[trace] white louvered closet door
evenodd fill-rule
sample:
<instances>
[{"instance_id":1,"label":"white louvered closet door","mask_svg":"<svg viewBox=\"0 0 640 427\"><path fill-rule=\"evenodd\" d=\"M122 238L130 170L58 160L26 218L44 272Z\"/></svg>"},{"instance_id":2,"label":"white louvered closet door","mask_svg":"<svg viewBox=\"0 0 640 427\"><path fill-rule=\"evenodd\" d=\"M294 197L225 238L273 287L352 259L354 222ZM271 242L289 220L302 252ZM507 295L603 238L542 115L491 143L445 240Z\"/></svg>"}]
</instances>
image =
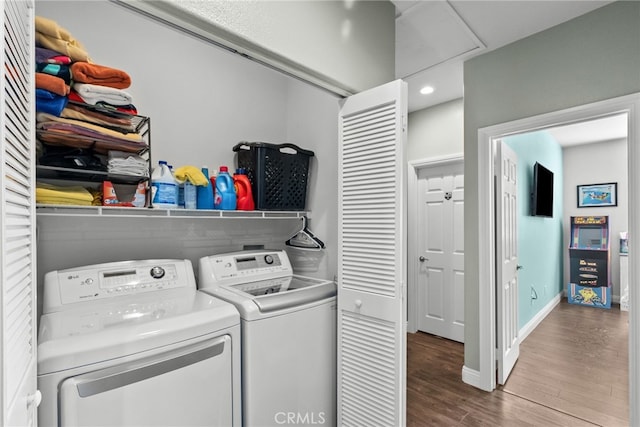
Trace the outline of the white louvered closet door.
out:
<instances>
[{"instance_id":1,"label":"white louvered closet door","mask_svg":"<svg viewBox=\"0 0 640 427\"><path fill-rule=\"evenodd\" d=\"M338 425L342 427L353 426L401 426L405 424L406 400L406 242L405 198L406 188L404 150L406 143L407 87L405 82L399 80L349 97L343 102L340 112L339 179L338 325Z\"/></svg>"},{"instance_id":2,"label":"white louvered closet door","mask_svg":"<svg viewBox=\"0 0 640 427\"><path fill-rule=\"evenodd\" d=\"M36 393L36 316L35 199L34 74L34 0L8 0L2 2L3 37L1 81L2 89L0 106L2 130L0 173L0 232L1 236L0 259L1 290L0 320L2 328L2 346L0 352L1 382L2 426L35 426L37 421L36 411L38 400Z\"/></svg>"}]
</instances>

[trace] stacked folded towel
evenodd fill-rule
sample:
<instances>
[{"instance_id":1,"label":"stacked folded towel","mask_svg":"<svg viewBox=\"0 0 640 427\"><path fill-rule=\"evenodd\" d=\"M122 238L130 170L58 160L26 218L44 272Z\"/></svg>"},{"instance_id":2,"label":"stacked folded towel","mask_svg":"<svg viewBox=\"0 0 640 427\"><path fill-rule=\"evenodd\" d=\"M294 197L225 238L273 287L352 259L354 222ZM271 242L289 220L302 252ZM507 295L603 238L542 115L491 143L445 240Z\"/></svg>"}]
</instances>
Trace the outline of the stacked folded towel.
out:
<instances>
[{"instance_id":1,"label":"stacked folded towel","mask_svg":"<svg viewBox=\"0 0 640 427\"><path fill-rule=\"evenodd\" d=\"M71 78L71 73L69 65L71 61L70 57L55 51L41 47L36 47L36 72L35 76L36 96L36 111L59 115L66 105L68 100L67 96L70 92Z\"/></svg>"},{"instance_id":2,"label":"stacked folded towel","mask_svg":"<svg viewBox=\"0 0 640 427\"><path fill-rule=\"evenodd\" d=\"M59 52L53 50L38 46L36 46L35 50L36 64L48 63L53 64L70 65L72 61L70 57Z\"/></svg>"},{"instance_id":3,"label":"stacked folded towel","mask_svg":"<svg viewBox=\"0 0 640 427\"><path fill-rule=\"evenodd\" d=\"M124 71L101 65L93 64L86 62L76 62L71 65L71 69L75 82L82 83L94 84L119 89L127 89L131 84L130 76Z\"/></svg>"},{"instance_id":4,"label":"stacked folded towel","mask_svg":"<svg viewBox=\"0 0 640 427\"><path fill-rule=\"evenodd\" d=\"M85 103L92 105L102 102L116 106L127 106L131 104L133 100L131 95L123 90L107 86L94 84L75 82L73 87L76 92Z\"/></svg>"},{"instance_id":5,"label":"stacked folded towel","mask_svg":"<svg viewBox=\"0 0 640 427\"><path fill-rule=\"evenodd\" d=\"M129 153L113 150L108 153L108 163L107 165L109 173L118 174L140 176L144 176L148 177L148 173L149 173L147 161L142 157Z\"/></svg>"},{"instance_id":6,"label":"stacked folded towel","mask_svg":"<svg viewBox=\"0 0 640 427\"><path fill-rule=\"evenodd\" d=\"M41 112L36 114L36 130L43 131L38 134L41 142L52 145L64 145L79 148L90 148L99 153L106 154L111 150L116 150L137 153L144 151L147 147L141 135L134 133L125 134L100 126L78 120L62 118L48 113Z\"/></svg>"},{"instance_id":7,"label":"stacked folded towel","mask_svg":"<svg viewBox=\"0 0 640 427\"><path fill-rule=\"evenodd\" d=\"M70 119L74 119L102 126L125 133L135 132L136 128L132 115L128 114L122 114L114 112L96 111L84 104L68 103L66 107L61 111L60 117Z\"/></svg>"},{"instance_id":8,"label":"stacked folded towel","mask_svg":"<svg viewBox=\"0 0 640 427\"><path fill-rule=\"evenodd\" d=\"M85 188L80 186L62 187L41 183L37 183L36 188L36 203L62 205L72 205L93 206L95 197L91 192Z\"/></svg>"},{"instance_id":9,"label":"stacked folded towel","mask_svg":"<svg viewBox=\"0 0 640 427\"><path fill-rule=\"evenodd\" d=\"M36 87L35 95L36 105L36 111L39 112L48 113L56 116L60 114L67 104L68 98L45 89Z\"/></svg>"},{"instance_id":10,"label":"stacked folded towel","mask_svg":"<svg viewBox=\"0 0 640 427\"><path fill-rule=\"evenodd\" d=\"M41 90L36 100L36 111L42 111L59 116L70 99L81 103L104 106L120 112L137 115L137 111L133 105L131 95L123 90L131 86L131 79L128 73L119 69L93 63L82 44L72 36L70 32L52 20L38 16L35 20L36 28L36 88Z\"/></svg>"},{"instance_id":11,"label":"stacked folded towel","mask_svg":"<svg viewBox=\"0 0 640 427\"><path fill-rule=\"evenodd\" d=\"M60 27L55 21L39 16L35 16L35 36L37 45L58 52L71 58L72 61L82 61L91 62L90 58L81 43L73 38L69 31Z\"/></svg>"},{"instance_id":12,"label":"stacked folded towel","mask_svg":"<svg viewBox=\"0 0 640 427\"><path fill-rule=\"evenodd\" d=\"M141 118L137 114L131 94L125 91L131 84L131 78L126 71L94 63L82 44L67 30L52 20L39 16L35 18L36 44L35 54L36 64L36 131L38 142L42 147L41 154L42 162L60 163L59 152L67 148L81 152L84 158L98 158L102 169L96 168L95 162L74 162L74 168L92 170L106 170L111 173L143 177L149 177L148 160L138 156L148 149L146 140L140 133ZM37 203L73 204L88 205L94 203L94 195L81 187L63 188L42 185L37 188Z\"/></svg>"}]
</instances>

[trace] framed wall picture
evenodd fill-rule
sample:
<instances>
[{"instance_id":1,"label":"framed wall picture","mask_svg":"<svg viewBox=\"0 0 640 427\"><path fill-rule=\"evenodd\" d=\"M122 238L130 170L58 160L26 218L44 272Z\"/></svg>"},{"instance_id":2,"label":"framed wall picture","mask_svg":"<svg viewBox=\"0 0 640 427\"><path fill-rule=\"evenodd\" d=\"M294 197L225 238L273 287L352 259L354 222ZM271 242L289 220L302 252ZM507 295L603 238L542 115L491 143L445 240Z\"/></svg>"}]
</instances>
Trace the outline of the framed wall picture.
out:
<instances>
[{"instance_id":1,"label":"framed wall picture","mask_svg":"<svg viewBox=\"0 0 640 427\"><path fill-rule=\"evenodd\" d=\"M592 207L598 207L617 206L617 183L604 183L600 184L577 185L577 208Z\"/></svg>"}]
</instances>

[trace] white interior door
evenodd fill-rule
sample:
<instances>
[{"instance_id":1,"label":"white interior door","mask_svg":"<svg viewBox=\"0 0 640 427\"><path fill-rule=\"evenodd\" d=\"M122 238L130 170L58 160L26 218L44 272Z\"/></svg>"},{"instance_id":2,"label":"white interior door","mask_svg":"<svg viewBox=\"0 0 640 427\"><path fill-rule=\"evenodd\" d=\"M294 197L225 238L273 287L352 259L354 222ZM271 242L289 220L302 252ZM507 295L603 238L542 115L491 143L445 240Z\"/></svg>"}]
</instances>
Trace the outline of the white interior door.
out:
<instances>
[{"instance_id":1,"label":"white interior door","mask_svg":"<svg viewBox=\"0 0 640 427\"><path fill-rule=\"evenodd\" d=\"M464 342L464 187L463 161L454 164L422 168L418 173L418 189L419 193L418 212L418 257L410 262L418 262L418 330L460 342Z\"/></svg>"},{"instance_id":2,"label":"white interior door","mask_svg":"<svg viewBox=\"0 0 640 427\"><path fill-rule=\"evenodd\" d=\"M496 191L496 232L497 288L496 292L497 306L497 358L498 384L504 384L517 360L519 355L518 316L518 287L517 264L518 260L517 241L517 155L505 144L497 140Z\"/></svg>"},{"instance_id":3,"label":"white interior door","mask_svg":"<svg viewBox=\"0 0 640 427\"><path fill-rule=\"evenodd\" d=\"M401 426L405 424L406 412L406 224L405 216L406 166L404 159L404 148L406 144L407 101L407 84L398 80L358 94L343 100L339 115L339 207L338 260L338 373L337 426Z\"/></svg>"},{"instance_id":4,"label":"white interior door","mask_svg":"<svg viewBox=\"0 0 640 427\"><path fill-rule=\"evenodd\" d=\"M3 47L1 51L3 66L0 72L1 99L0 106L1 139L0 144L0 322L2 329L0 347L0 392L1 412L0 425L13 426L35 426L38 398L36 392L36 275L35 248L35 199L34 74L34 2L11 0L1 3L3 27Z\"/></svg>"}]
</instances>

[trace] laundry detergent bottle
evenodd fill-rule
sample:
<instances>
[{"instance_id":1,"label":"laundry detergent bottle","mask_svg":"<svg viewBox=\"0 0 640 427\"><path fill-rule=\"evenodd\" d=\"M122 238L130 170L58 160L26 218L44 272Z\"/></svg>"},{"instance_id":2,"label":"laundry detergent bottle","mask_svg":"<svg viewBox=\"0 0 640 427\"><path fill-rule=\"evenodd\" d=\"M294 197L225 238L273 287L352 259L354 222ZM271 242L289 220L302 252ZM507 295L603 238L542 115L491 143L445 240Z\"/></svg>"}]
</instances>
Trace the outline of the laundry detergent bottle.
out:
<instances>
[{"instance_id":1,"label":"laundry detergent bottle","mask_svg":"<svg viewBox=\"0 0 640 427\"><path fill-rule=\"evenodd\" d=\"M214 208L222 210L235 210L237 206L237 198L234 186L234 180L228 172L227 166L220 166L220 170L216 178L215 187Z\"/></svg>"},{"instance_id":2,"label":"laundry detergent bottle","mask_svg":"<svg viewBox=\"0 0 640 427\"><path fill-rule=\"evenodd\" d=\"M177 180L175 176L175 172L172 165L168 164L168 167L174 179L176 186L175 185L176 196L176 200L177 208L184 208L184 202L183 185Z\"/></svg>"},{"instance_id":3,"label":"laundry detergent bottle","mask_svg":"<svg viewBox=\"0 0 640 427\"><path fill-rule=\"evenodd\" d=\"M207 182L206 186L196 186L197 198L196 203L197 209L214 209L213 198L213 191L209 179L208 168L203 166L201 170L205 177Z\"/></svg>"},{"instance_id":4,"label":"laundry detergent bottle","mask_svg":"<svg viewBox=\"0 0 640 427\"><path fill-rule=\"evenodd\" d=\"M173 209L177 208L177 184L169 167L168 166L166 161L159 161L158 166L153 170L151 178L151 196L152 206L156 208Z\"/></svg>"},{"instance_id":5,"label":"laundry detergent bottle","mask_svg":"<svg viewBox=\"0 0 640 427\"><path fill-rule=\"evenodd\" d=\"M234 181L234 187L236 192L237 198L237 209L247 211L256 209L252 195L251 184L248 177L245 172L245 168L238 168L235 173L233 177Z\"/></svg>"}]
</instances>

